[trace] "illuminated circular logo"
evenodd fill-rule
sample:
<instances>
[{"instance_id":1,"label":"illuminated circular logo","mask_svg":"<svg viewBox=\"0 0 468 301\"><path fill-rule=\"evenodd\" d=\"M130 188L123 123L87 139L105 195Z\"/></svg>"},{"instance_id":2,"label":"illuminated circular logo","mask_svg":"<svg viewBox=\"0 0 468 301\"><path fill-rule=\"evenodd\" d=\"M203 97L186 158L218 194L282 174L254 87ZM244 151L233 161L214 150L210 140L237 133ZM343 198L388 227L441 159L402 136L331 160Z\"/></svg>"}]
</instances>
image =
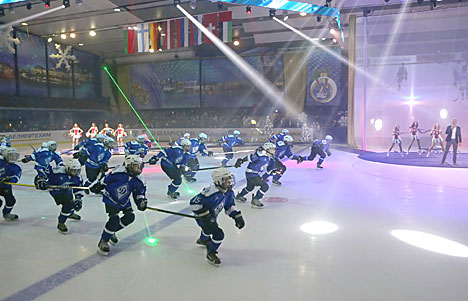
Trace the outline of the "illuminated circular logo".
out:
<instances>
[{"instance_id":1,"label":"illuminated circular logo","mask_svg":"<svg viewBox=\"0 0 468 301\"><path fill-rule=\"evenodd\" d=\"M337 93L337 86L334 80L328 77L326 73L322 73L320 77L313 81L310 86L310 92L311 96L316 102L323 103L327 103L334 99Z\"/></svg>"}]
</instances>

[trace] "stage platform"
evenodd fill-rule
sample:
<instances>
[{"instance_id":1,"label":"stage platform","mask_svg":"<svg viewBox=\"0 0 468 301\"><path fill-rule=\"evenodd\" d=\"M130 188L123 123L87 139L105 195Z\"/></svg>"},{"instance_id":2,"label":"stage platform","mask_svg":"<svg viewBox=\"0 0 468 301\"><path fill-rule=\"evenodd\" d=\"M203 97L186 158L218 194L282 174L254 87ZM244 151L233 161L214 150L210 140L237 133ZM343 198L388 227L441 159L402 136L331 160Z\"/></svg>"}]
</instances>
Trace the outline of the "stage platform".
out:
<instances>
[{"instance_id":1,"label":"stage platform","mask_svg":"<svg viewBox=\"0 0 468 301\"><path fill-rule=\"evenodd\" d=\"M413 166L430 167L455 168L468 168L468 153L457 153L457 163L455 166L452 162L452 158L453 154L451 153L448 154L445 164L441 164L443 153L432 153L427 159L427 152L423 152L420 156L417 152L411 152L408 154L404 153L403 156L399 153L391 152L389 156L387 156L387 152L372 152L360 151L358 158L369 161L389 164Z\"/></svg>"}]
</instances>

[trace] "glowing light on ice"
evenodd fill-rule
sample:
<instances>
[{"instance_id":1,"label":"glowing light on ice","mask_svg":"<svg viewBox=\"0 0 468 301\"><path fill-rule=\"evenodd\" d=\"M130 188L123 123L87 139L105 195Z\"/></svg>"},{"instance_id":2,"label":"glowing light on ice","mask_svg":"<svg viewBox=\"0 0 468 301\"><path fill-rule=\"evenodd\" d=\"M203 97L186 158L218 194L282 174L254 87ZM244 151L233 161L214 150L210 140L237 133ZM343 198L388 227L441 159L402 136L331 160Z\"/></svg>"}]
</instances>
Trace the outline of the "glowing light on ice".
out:
<instances>
[{"instance_id":1,"label":"glowing light on ice","mask_svg":"<svg viewBox=\"0 0 468 301\"><path fill-rule=\"evenodd\" d=\"M309 222L302 225L300 228L303 232L314 235L321 235L331 233L337 231L339 227L335 224L330 222L322 221L312 221L314 222Z\"/></svg>"}]
</instances>

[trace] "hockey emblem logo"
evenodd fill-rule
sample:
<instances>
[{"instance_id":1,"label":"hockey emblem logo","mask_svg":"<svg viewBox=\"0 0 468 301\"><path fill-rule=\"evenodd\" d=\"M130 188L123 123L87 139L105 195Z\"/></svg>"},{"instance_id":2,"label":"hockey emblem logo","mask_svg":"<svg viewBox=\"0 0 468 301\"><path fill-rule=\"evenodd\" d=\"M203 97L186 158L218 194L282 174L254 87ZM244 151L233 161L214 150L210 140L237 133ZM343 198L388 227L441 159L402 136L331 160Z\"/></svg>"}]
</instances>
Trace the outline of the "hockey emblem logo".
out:
<instances>
[{"instance_id":1,"label":"hockey emblem logo","mask_svg":"<svg viewBox=\"0 0 468 301\"><path fill-rule=\"evenodd\" d=\"M224 203L223 202L221 203L216 207L214 209L215 216L216 216L222 211L224 207Z\"/></svg>"},{"instance_id":2,"label":"hockey emblem logo","mask_svg":"<svg viewBox=\"0 0 468 301\"><path fill-rule=\"evenodd\" d=\"M333 100L337 93L337 86L334 80L330 78L326 72L322 72L318 78L311 83L310 90L311 97L317 102L322 103L327 103Z\"/></svg>"},{"instance_id":3,"label":"hockey emblem logo","mask_svg":"<svg viewBox=\"0 0 468 301\"><path fill-rule=\"evenodd\" d=\"M126 184L121 186L116 189L117 197L119 200L125 198L127 196L128 192L128 187Z\"/></svg>"}]
</instances>

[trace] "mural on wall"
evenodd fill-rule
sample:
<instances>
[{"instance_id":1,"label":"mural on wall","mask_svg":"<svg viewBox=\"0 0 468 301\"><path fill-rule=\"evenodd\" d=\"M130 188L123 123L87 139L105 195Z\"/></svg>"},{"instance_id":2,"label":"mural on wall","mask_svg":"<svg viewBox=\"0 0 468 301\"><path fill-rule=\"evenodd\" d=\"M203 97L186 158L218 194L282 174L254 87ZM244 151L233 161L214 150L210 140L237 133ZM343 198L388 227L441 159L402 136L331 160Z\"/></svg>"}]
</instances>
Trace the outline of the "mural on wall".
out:
<instances>
[{"instance_id":1,"label":"mural on wall","mask_svg":"<svg viewBox=\"0 0 468 301\"><path fill-rule=\"evenodd\" d=\"M134 64L129 67L129 89L132 99L136 100L134 104L136 108L143 109L173 108L194 107L198 107L200 102L199 79L199 60L177 60L147 64Z\"/></svg>"},{"instance_id":2,"label":"mural on wall","mask_svg":"<svg viewBox=\"0 0 468 301\"><path fill-rule=\"evenodd\" d=\"M75 99L94 99L100 95L101 88L100 73L100 65L99 58L91 54L82 51L74 50L73 54L76 58L77 62L73 66L74 70L73 70L75 89Z\"/></svg>"},{"instance_id":3,"label":"mural on wall","mask_svg":"<svg viewBox=\"0 0 468 301\"><path fill-rule=\"evenodd\" d=\"M57 49L54 43L47 43L49 58L48 56L49 74L50 97L57 98L73 99L73 81L71 68L67 69L63 64L57 67L57 59L50 56L58 53Z\"/></svg>"},{"instance_id":4,"label":"mural on wall","mask_svg":"<svg viewBox=\"0 0 468 301\"><path fill-rule=\"evenodd\" d=\"M15 82L14 61L14 53L13 42L20 42L12 37L10 27L4 30L0 30L0 90L2 94L9 95L14 95L16 92Z\"/></svg>"}]
</instances>

